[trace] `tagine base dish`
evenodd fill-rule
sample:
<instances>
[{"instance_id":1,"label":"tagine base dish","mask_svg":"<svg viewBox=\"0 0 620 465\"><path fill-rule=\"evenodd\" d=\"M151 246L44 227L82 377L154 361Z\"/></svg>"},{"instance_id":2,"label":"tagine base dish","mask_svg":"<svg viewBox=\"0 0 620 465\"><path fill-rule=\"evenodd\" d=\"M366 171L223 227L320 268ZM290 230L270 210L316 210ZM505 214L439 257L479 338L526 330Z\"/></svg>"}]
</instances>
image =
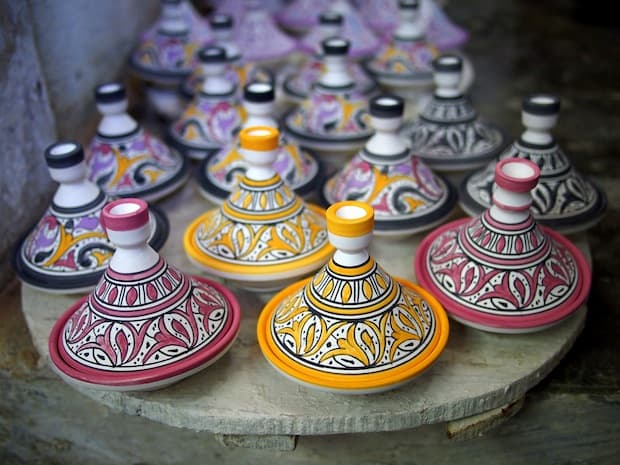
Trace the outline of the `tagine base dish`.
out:
<instances>
[{"instance_id":1,"label":"tagine base dish","mask_svg":"<svg viewBox=\"0 0 620 465\"><path fill-rule=\"evenodd\" d=\"M227 355L205 370L164 389L153 392L108 392L72 385L81 393L114 410L140 416L171 426L219 434L252 437L274 435L288 441L292 435L303 436L402 430L427 424L444 423L490 411L521 399L556 366L574 343L585 323L586 311L585 306L567 319L543 332L523 335L501 335L482 332L455 322L451 324L449 341L443 353L431 367L412 381L394 390L377 395L346 396L307 388L279 376L262 355L256 339L256 323L266 297L233 288L242 310L240 333ZM160 254L177 268L195 275L195 269L183 251L182 238L186 224L205 210L205 200L188 184L176 195L165 200L161 204L170 216L171 234ZM35 346L44 360L49 360L48 337L55 321L75 300L75 296L45 294L25 286L21 288L23 312ZM417 282L413 274L413 258L422 236L417 235L400 242L391 238L374 238L370 253L390 274ZM588 249L586 237L582 235L572 238L586 254Z\"/></svg>"}]
</instances>

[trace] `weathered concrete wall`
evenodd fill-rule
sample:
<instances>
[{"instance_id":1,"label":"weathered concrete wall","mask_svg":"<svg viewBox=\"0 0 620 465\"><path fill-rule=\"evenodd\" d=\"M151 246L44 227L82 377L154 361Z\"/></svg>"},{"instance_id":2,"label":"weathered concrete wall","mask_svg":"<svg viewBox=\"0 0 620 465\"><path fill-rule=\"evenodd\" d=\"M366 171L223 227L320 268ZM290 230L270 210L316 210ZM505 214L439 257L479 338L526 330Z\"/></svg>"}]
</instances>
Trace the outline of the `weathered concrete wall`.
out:
<instances>
[{"instance_id":1,"label":"weathered concrete wall","mask_svg":"<svg viewBox=\"0 0 620 465\"><path fill-rule=\"evenodd\" d=\"M130 51L135 45L140 34L157 16L159 0L31 0L32 17L34 22L35 38L53 109L57 122L58 136L83 140L84 134L90 135L98 118L95 110L93 90L97 84L120 77Z\"/></svg>"},{"instance_id":2,"label":"weathered concrete wall","mask_svg":"<svg viewBox=\"0 0 620 465\"><path fill-rule=\"evenodd\" d=\"M0 0L0 177L0 290L12 276L9 258L11 248L18 238L43 212L55 187L51 181L43 160L43 149L59 137L76 139L84 143L91 135L98 119L93 102L93 87L100 82L120 77L129 52L140 33L157 16L158 0L40 0L22 1Z\"/></svg>"}]
</instances>

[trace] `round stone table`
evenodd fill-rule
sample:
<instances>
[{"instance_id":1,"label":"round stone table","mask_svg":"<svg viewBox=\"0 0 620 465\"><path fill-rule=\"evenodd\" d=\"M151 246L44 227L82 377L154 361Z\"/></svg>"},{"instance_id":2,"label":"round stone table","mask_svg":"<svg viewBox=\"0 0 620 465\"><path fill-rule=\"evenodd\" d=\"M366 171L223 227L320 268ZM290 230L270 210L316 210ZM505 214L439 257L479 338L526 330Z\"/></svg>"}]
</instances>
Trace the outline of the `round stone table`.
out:
<instances>
[{"instance_id":1,"label":"round stone table","mask_svg":"<svg viewBox=\"0 0 620 465\"><path fill-rule=\"evenodd\" d=\"M407 385L387 393L357 396L332 394L308 389L281 377L262 356L255 335L257 317L267 297L232 288L240 302L243 314L239 337L228 354L209 368L161 391L130 393L109 392L80 388L80 392L108 406L132 415L140 415L168 425L213 433L226 445L292 450L299 436L398 430L446 421L449 435L465 437L473 436L515 413L521 405L525 393L553 369L570 348L583 327L586 311L585 307L564 322L543 332L521 335L497 335L470 329L452 320L449 342L444 352L432 367ZM189 221L212 206L200 196L191 184L161 204L170 217L171 234L161 254L173 264L190 273L199 273L186 257L182 247L182 234ZM36 348L49 363L48 336L55 319L76 300L77 296L48 295L22 285L23 311ZM413 280L413 257L421 235L400 240L374 238L372 253L379 263L391 274ZM586 236L574 236L573 240L589 257Z\"/></svg>"}]
</instances>

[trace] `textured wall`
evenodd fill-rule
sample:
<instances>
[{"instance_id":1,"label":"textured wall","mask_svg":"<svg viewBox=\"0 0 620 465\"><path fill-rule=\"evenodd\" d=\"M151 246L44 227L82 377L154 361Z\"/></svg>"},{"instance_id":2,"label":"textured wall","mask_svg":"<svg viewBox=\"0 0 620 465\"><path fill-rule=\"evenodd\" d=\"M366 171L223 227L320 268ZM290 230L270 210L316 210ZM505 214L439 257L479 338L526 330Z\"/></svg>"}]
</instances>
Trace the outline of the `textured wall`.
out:
<instances>
[{"instance_id":1,"label":"textured wall","mask_svg":"<svg viewBox=\"0 0 620 465\"><path fill-rule=\"evenodd\" d=\"M40 0L22 1L0 0L0 167L0 290L12 276L8 258L13 244L43 212L55 188L43 162L43 149L58 137L88 141L98 120L93 101L93 88L98 83L121 76L128 54L140 33L157 16L158 0Z\"/></svg>"}]
</instances>

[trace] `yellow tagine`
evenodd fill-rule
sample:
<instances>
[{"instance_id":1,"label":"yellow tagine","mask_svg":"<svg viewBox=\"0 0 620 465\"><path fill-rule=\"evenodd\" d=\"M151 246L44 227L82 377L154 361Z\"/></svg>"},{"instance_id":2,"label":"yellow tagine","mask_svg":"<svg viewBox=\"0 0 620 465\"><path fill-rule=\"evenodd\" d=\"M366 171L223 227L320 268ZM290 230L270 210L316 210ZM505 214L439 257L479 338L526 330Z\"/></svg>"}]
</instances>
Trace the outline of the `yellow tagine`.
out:
<instances>
[{"instance_id":1,"label":"yellow tagine","mask_svg":"<svg viewBox=\"0 0 620 465\"><path fill-rule=\"evenodd\" d=\"M279 132L274 127L256 126L242 130L240 136L241 151L249 165L246 175L221 207L206 212L190 224L185 233L184 246L190 259L211 274L230 280L242 287L255 290L267 290L280 289L291 282L316 270L328 260L333 250L327 238L324 210L314 205L308 205L285 184L272 166L278 152Z\"/></svg>"},{"instance_id":2,"label":"yellow tagine","mask_svg":"<svg viewBox=\"0 0 620 465\"><path fill-rule=\"evenodd\" d=\"M431 365L443 350L447 342L449 330L448 319L442 306L432 295L420 287L403 279L391 277L366 251L371 242L374 223L373 208L362 202L348 201L335 204L327 210L327 224L330 242L337 249L332 258L315 276L291 285L276 295L264 308L259 318L257 330L258 341L265 357L279 371L287 377L307 386L340 393L361 394L380 392L395 388L409 381Z\"/></svg>"}]
</instances>

